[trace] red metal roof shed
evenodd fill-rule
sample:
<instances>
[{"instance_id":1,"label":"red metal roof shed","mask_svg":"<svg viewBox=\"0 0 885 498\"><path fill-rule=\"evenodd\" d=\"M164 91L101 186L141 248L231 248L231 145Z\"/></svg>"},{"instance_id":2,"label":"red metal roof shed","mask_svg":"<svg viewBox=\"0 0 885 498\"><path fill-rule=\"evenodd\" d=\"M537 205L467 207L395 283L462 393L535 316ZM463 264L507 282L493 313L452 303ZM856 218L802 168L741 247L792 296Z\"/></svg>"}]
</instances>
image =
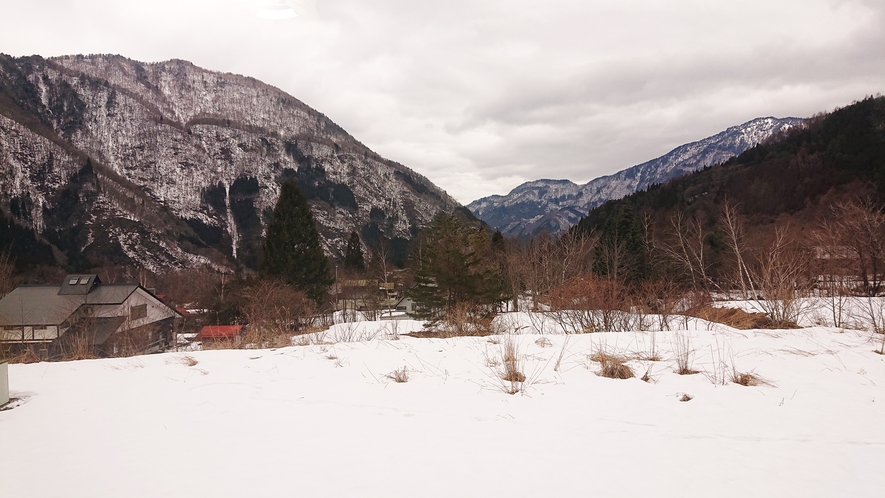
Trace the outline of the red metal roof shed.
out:
<instances>
[{"instance_id":1,"label":"red metal roof shed","mask_svg":"<svg viewBox=\"0 0 885 498\"><path fill-rule=\"evenodd\" d=\"M200 331L198 335L198 339L229 339L234 338L239 335L244 325L216 325L214 326L204 326Z\"/></svg>"}]
</instances>

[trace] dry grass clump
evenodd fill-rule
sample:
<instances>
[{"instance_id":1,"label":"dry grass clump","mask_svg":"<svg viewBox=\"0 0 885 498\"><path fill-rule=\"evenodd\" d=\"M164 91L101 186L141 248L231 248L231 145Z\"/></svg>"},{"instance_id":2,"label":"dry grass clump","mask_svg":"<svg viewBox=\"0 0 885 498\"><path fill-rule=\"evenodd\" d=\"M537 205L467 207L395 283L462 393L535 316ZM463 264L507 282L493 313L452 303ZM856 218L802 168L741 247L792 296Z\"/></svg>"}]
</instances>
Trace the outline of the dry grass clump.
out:
<instances>
[{"instance_id":1,"label":"dry grass clump","mask_svg":"<svg viewBox=\"0 0 885 498\"><path fill-rule=\"evenodd\" d=\"M496 354L490 355L488 351L486 353L486 365L491 371L496 385L501 391L512 395L524 390L526 379L523 366L523 356L520 352L518 343L510 336L503 336L498 346Z\"/></svg>"},{"instance_id":2,"label":"dry grass clump","mask_svg":"<svg viewBox=\"0 0 885 498\"><path fill-rule=\"evenodd\" d=\"M597 375L614 379L628 379L634 377L634 372L625 362L625 358L603 351L598 351L589 357L591 360L599 363L601 368Z\"/></svg>"},{"instance_id":3,"label":"dry grass clump","mask_svg":"<svg viewBox=\"0 0 885 498\"><path fill-rule=\"evenodd\" d=\"M397 383L406 383L409 379L409 375L407 367L405 366L399 369L396 369L387 375L387 378L393 380Z\"/></svg>"},{"instance_id":4,"label":"dry grass clump","mask_svg":"<svg viewBox=\"0 0 885 498\"><path fill-rule=\"evenodd\" d=\"M523 383L526 378L522 370L522 364L517 343L511 337L503 342L501 350L502 370L500 375L501 379L513 383Z\"/></svg>"},{"instance_id":5,"label":"dry grass clump","mask_svg":"<svg viewBox=\"0 0 885 498\"><path fill-rule=\"evenodd\" d=\"M732 382L744 386L772 386L771 382L766 380L752 372L739 372L735 370L732 375Z\"/></svg>"},{"instance_id":6,"label":"dry grass clump","mask_svg":"<svg viewBox=\"0 0 885 498\"><path fill-rule=\"evenodd\" d=\"M641 378L642 382L650 383L654 381L654 380L651 376L651 374L652 366L649 366L649 367L646 371Z\"/></svg>"},{"instance_id":7,"label":"dry grass clump","mask_svg":"<svg viewBox=\"0 0 885 498\"><path fill-rule=\"evenodd\" d=\"M692 400L693 398L692 396L686 393L681 393L683 394L679 397L679 401L682 402L686 402Z\"/></svg>"},{"instance_id":8,"label":"dry grass clump","mask_svg":"<svg viewBox=\"0 0 885 498\"><path fill-rule=\"evenodd\" d=\"M167 364L172 363L179 363L186 366L191 367L195 366L200 362L190 355L184 354L173 359L171 358L165 361Z\"/></svg>"},{"instance_id":9,"label":"dry grass clump","mask_svg":"<svg viewBox=\"0 0 885 498\"><path fill-rule=\"evenodd\" d=\"M676 373L680 375L689 375L698 373L698 371L693 369L693 360L695 351L691 344L690 336L677 333L673 342L676 364Z\"/></svg>"},{"instance_id":10,"label":"dry grass clump","mask_svg":"<svg viewBox=\"0 0 885 498\"><path fill-rule=\"evenodd\" d=\"M751 373L734 372L733 381L736 385L737 384L744 386L755 386L759 385L759 380L756 376Z\"/></svg>"},{"instance_id":11,"label":"dry grass clump","mask_svg":"<svg viewBox=\"0 0 885 498\"><path fill-rule=\"evenodd\" d=\"M494 313L486 307L464 303L456 303L446 309L445 314L442 318L424 331L404 334L422 338L447 338L467 336L487 336L495 334L492 325Z\"/></svg>"},{"instance_id":12,"label":"dry grass clump","mask_svg":"<svg viewBox=\"0 0 885 498\"><path fill-rule=\"evenodd\" d=\"M687 310L687 314L708 321L722 324L742 330L757 329L790 328L799 328L796 324L791 322L783 323L777 323L766 314L762 313L750 313L741 309L733 308L720 308L707 305L705 305Z\"/></svg>"},{"instance_id":13,"label":"dry grass clump","mask_svg":"<svg viewBox=\"0 0 885 498\"><path fill-rule=\"evenodd\" d=\"M642 351L638 352L633 355L633 359L642 361L646 361L657 362L663 360L656 346L656 336L655 332L651 332L651 338L649 347L647 351Z\"/></svg>"}]
</instances>

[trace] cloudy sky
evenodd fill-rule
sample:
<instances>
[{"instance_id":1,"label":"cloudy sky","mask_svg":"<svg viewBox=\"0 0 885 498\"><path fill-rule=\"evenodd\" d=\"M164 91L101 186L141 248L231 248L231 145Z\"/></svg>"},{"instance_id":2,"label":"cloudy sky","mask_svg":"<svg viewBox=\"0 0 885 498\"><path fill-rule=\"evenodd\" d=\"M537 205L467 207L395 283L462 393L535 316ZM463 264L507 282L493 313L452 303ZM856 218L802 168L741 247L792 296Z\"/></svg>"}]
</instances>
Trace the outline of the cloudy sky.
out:
<instances>
[{"instance_id":1,"label":"cloudy sky","mask_svg":"<svg viewBox=\"0 0 885 498\"><path fill-rule=\"evenodd\" d=\"M382 155L416 169L464 203L486 195L503 194L524 181L542 178L566 178L582 183L661 155L680 144L697 140L759 116L807 116L885 91L885 0L455 0L423 2L391 0L0 0L0 51L14 56L113 53L148 62L179 58L209 69L253 76L282 89L329 116L359 140Z\"/></svg>"}]
</instances>

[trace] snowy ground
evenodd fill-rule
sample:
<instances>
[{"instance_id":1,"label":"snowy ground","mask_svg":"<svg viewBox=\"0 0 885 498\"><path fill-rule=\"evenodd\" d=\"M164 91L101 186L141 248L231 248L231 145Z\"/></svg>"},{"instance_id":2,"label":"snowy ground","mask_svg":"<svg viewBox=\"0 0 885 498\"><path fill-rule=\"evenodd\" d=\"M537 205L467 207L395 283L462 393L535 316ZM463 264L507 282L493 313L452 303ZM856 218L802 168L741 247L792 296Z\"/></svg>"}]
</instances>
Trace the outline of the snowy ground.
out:
<instances>
[{"instance_id":1,"label":"snowy ground","mask_svg":"<svg viewBox=\"0 0 885 498\"><path fill-rule=\"evenodd\" d=\"M422 339L397 335L420 328L420 322L371 322L338 325L293 347L271 350L200 351L115 359L9 366L12 410L0 411L0 497L243 496L725 496L880 497L885 487L885 361L870 333L829 328L740 331L695 320L683 322L692 330L571 335L515 334L526 379L523 391L511 396L497 373L506 336ZM631 360L637 379L617 380L597 376L598 364L588 358L600 349L634 358L660 355L661 361ZM696 375L676 375L675 344L689 345ZM749 388L722 380L733 371L756 373L763 383ZM395 383L387 374L406 367L409 382ZM651 382L638 379L650 368ZM513 314L510 325L525 318Z\"/></svg>"}]
</instances>

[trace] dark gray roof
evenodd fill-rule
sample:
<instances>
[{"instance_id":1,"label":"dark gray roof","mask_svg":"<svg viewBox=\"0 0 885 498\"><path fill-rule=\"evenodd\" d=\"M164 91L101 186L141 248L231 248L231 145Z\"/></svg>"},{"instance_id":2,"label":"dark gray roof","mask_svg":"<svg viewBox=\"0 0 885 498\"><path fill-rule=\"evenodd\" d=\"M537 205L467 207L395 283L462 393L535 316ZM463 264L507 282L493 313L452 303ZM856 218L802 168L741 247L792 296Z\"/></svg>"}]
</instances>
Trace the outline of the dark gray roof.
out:
<instances>
[{"instance_id":1,"label":"dark gray roof","mask_svg":"<svg viewBox=\"0 0 885 498\"><path fill-rule=\"evenodd\" d=\"M93 274L87 275L68 275L64 280L58 291L58 295L86 295L97 285L101 283L101 282L97 275Z\"/></svg>"},{"instance_id":2,"label":"dark gray roof","mask_svg":"<svg viewBox=\"0 0 885 498\"><path fill-rule=\"evenodd\" d=\"M0 326L35 325L57 325L63 322L82 305L86 304L95 305L111 305L123 303L139 286L135 284L101 284L96 286L86 295L60 294L58 285L24 285L17 288L0 300Z\"/></svg>"},{"instance_id":3,"label":"dark gray roof","mask_svg":"<svg viewBox=\"0 0 885 498\"><path fill-rule=\"evenodd\" d=\"M83 304L83 296L58 296L58 286L20 286L0 300L0 326L33 325L56 325L61 323L66 319Z\"/></svg>"}]
</instances>

